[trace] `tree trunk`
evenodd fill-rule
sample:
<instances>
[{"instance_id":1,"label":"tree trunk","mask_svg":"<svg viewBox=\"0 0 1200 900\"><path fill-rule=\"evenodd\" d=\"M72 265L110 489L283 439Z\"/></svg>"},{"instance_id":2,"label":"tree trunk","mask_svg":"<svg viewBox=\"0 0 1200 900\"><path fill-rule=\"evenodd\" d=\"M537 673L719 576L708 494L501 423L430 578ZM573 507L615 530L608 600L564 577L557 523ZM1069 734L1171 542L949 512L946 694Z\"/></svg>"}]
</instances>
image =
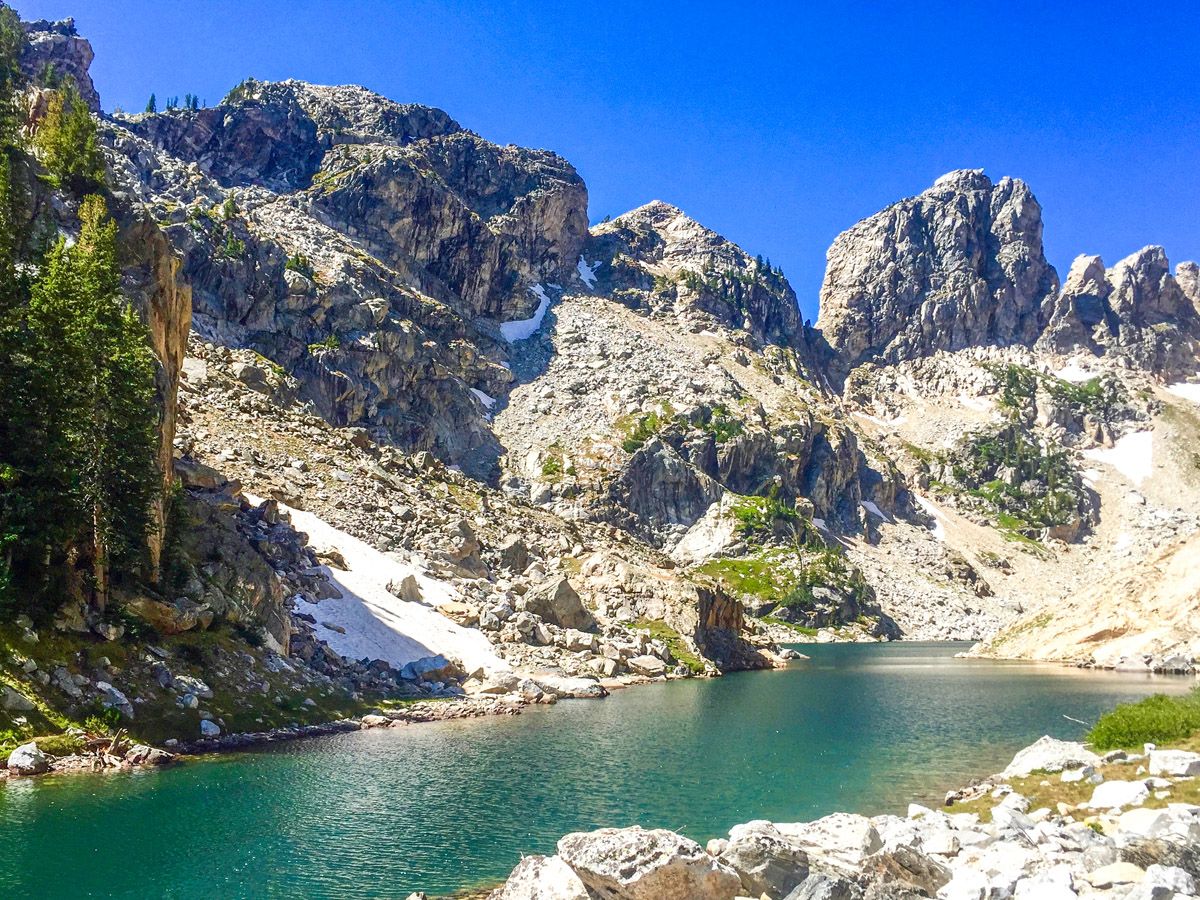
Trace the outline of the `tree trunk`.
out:
<instances>
[{"instance_id":1,"label":"tree trunk","mask_svg":"<svg viewBox=\"0 0 1200 900\"><path fill-rule=\"evenodd\" d=\"M108 558L106 542L102 536L102 513L97 503L94 507L94 551L93 564L94 586L94 603L97 610L102 612L106 609L109 591L108 576Z\"/></svg>"}]
</instances>

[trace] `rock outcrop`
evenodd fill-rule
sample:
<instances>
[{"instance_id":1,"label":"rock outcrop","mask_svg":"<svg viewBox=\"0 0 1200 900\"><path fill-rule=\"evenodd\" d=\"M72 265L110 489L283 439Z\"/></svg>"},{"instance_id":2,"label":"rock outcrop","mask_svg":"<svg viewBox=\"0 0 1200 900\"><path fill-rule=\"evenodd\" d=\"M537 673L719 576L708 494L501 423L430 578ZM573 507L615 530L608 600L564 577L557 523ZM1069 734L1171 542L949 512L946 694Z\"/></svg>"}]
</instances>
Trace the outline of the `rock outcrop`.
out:
<instances>
[{"instance_id":1,"label":"rock outcrop","mask_svg":"<svg viewBox=\"0 0 1200 900\"><path fill-rule=\"evenodd\" d=\"M1172 276L1164 248L1149 245L1107 269L1098 255L1082 255L1076 258L1060 293L1049 307L1048 324L1039 344L1049 350L1067 353L1081 348L1097 355L1111 354L1125 357L1134 367L1167 377L1194 375L1200 355L1200 290L1196 264L1182 262Z\"/></svg>"},{"instance_id":2,"label":"rock outcrop","mask_svg":"<svg viewBox=\"0 0 1200 900\"><path fill-rule=\"evenodd\" d=\"M817 328L836 353L838 365L847 370L867 360L892 362L926 356L935 351L986 345L1032 344L1041 331L1044 304L1058 292L1058 277L1043 254L1041 208L1026 183L1007 177L994 184L981 170L960 170L943 176L921 195L898 202L838 235L828 252Z\"/></svg>"},{"instance_id":3,"label":"rock outcrop","mask_svg":"<svg viewBox=\"0 0 1200 900\"><path fill-rule=\"evenodd\" d=\"M591 274L589 288L612 294L623 302L648 311L670 310L673 315L701 314L727 328L744 329L760 341L791 347L803 342L803 331L795 293L781 272L685 215L680 209L656 200L596 227L585 251L584 265Z\"/></svg>"},{"instance_id":4,"label":"rock outcrop","mask_svg":"<svg viewBox=\"0 0 1200 900\"><path fill-rule=\"evenodd\" d=\"M38 82L68 78L74 81L81 97L94 113L100 113L100 99L89 72L94 55L90 42L77 33L73 18L53 22L42 20L22 23L26 32L27 42L20 60L21 68L27 77Z\"/></svg>"},{"instance_id":5,"label":"rock outcrop","mask_svg":"<svg viewBox=\"0 0 1200 900\"><path fill-rule=\"evenodd\" d=\"M497 323L530 316L540 299L531 287L572 278L586 233L586 188L569 164L550 153L491 144L464 130L440 110L393 103L360 88L246 82L215 108L118 118L103 133L118 189L150 207L183 258L183 275L192 287L196 329L225 344L251 347L298 378L301 392L333 423L373 428L381 439L415 451L426 449L486 476L498 452L473 388L494 396L511 380Z\"/></svg>"}]
</instances>

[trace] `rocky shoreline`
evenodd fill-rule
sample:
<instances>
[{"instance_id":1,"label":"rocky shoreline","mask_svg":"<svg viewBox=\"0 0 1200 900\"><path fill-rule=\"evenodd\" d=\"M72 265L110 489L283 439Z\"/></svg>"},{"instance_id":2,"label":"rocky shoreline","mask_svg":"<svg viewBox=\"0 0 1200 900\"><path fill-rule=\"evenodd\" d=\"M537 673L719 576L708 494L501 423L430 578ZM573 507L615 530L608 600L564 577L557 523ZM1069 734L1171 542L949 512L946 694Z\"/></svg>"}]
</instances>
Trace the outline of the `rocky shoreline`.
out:
<instances>
[{"instance_id":1,"label":"rocky shoreline","mask_svg":"<svg viewBox=\"0 0 1200 900\"><path fill-rule=\"evenodd\" d=\"M356 731L498 715L518 715L530 701L518 695L484 699L468 698L438 702L416 702L399 708L383 709L359 717L314 724L284 727L256 732L234 733L187 742L167 741L168 750L133 742L123 736L77 735L84 747L81 752L58 756L41 750L34 741L18 747L10 754L6 767L0 769L0 780L55 774L92 773L164 766L207 754L239 751L269 745Z\"/></svg>"},{"instance_id":2,"label":"rocky shoreline","mask_svg":"<svg viewBox=\"0 0 1200 900\"><path fill-rule=\"evenodd\" d=\"M1018 753L1004 772L947 795L944 811L911 804L905 816L837 813L807 823L776 823L760 820L734 826L727 837L711 840L705 846L669 830L636 827L570 834L559 840L555 856L526 856L488 900L857 900L934 897L944 900L1068 900L1079 896L1115 900L1183 900L1196 896L1200 867L1200 753L1147 746L1141 755L1117 751L1101 757L1082 744L1045 737Z\"/></svg>"}]
</instances>

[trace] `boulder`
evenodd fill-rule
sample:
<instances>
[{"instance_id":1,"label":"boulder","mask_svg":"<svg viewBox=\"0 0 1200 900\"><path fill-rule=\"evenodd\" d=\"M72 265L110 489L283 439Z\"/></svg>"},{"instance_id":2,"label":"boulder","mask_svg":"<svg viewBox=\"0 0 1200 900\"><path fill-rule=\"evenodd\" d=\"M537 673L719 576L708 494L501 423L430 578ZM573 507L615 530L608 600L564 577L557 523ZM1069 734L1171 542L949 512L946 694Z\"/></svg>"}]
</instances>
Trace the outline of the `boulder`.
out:
<instances>
[{"instance_id":1,"label":"boulder","mask_svg":"<svg viewBox=\"0 0 1200 900\"><path fill-rule=\"evenodd\" d=\"M863 893L861 888L854 881L819 873L814 873L787 895L783 900L861 900Z\"/></svg>"},{"instance_id":2,"label":"boulder","mask_svg":"<svg viewBox=\"0 0 1200 900\"><path fill-rule=\"evenodd\" d=\"M524 857L503 885L488 896L488 900L593 900L579 876L558 856L535 856Z\"/></svg>"},{"instance_id":3,"label":"boulder","mask_svg":"<svg viewBox=\"0 0 1200 900\"><path fill-rule=\"evenodd\" d=\"M200 731L202 736L208 738L216 737L221 734L221 730L217 723L207 719L200 721Z\"/></svg>"},{"instance_id":4,"label":"boulder","mask_svg":"<svg viewBox=\"0 0 1200 900\"><path fill-rule=\"evenodd\" d=\"M1086 805L1089 809L1109 809L1140 805L1149 797L1149 789L1143 781L1128 781L1114 780L1102 783L1096 787L1091 798Z\"/></svg>"},{"instance_id":5,"label":"boulder","mask_svg":"<svg viewBox=\"0 0 1200 900\"><path fill-rule=\"evenodd\" d=\"M858 874L865 859L884 847L880 835L871 820L863 816L845 813L836 813L808 823L776 824L776 828L790 843L806 852L812 870L842 877L853 878Z\"/></svg>"},{"instance_id":6,"label":"boulder","mask_svg":"<svg viewBox=\"0 0 1200 900\"><path fill-rule=\"evenodd\" d=\"M768 821L756 821L734 827L718 859L738 874L745 894L755 896L766 894L774 897L786 895L804 881L809 872L807 854L787 841Z\"/></svg>"},{"instance_id":7,"label":"boulder","mask_svg":"<svg viewBox=\"0 0 1200 900\"><path fill-rule=\"evenodd\" d=\"M25 776L46 773L50 767L49 759L33 742L19 746L10 753L7 762L7 767L10 772Z\"/></svg>"},{"instance_id":8,"label":"boulder","mask_svg":"<svg viewBox=\"0 0 1200 900\"><path fill-rule=\"evenodd\" d=\"M523 572L529 565L530 557L527 545L520 537L514 535L506 538L500 547L501 564L510 571L516 573Z\"/></svg>"},{"instance_id":9,"label":"boulder","mask_svg":"<svg viewBox=\"0 0 1200 900\"><path fill-rule=\"evenodd\" d=\"M172 680L172 688L179 694L190 694L203 699L210 699L214 698L214 692L206 683L199 679L188 675L175 675Z\"/></svg>"},{"instance_id":10,"label":"boulder","mask_svg":"<svg viewBox=\"0 0 1200 900\"><path fill-rule=\"evenodd\" d=\"M180 597L173 604L138 595L125 599L123 605L126 610L145 621L159 634L170 635L181 633L197 628L207 628L214 618L212 611L208 607L196 603L185 597Z\"/></svg>"},{"instance_id":11,"label":"boulder","mask_svg":"<svg viewBox=\"0 0 1200 900\"><path fill-rule=\"evenodd\" d=\"M546 693L559 698L593 699L607 696L608 692L595 678L567 676L555 673L538 671L532 674L532 680Z\"/></svg>"},{"instance_id":12,"label":"boulder","mask_svg":"<svg viewBox=\"0 0 1200 900\"><path fill-rule=\"evenodd\" d=\"M656 678L664 676L666 671L666 666L664 662L656 657L645 655L640 655L631 658L626 662L629 669L636 674Z\"/></svg>"},{"instance_id":13,"label":"boulder","mask_svg":"<svg viewBox=\"0 0 1200 900\"><path fill-rule=\"evenodd\" d=\"M416 577L412 574L408 574L398 582L394 581L388 583L386 587L389 593L406 602L421 602L422 598L421 590Z\"/></svg>"},{"instance_id":14,"label":"boulder","mask_svg":"<svg viewBox=\"0 0 1200 900\"><path fill-rule=\"evenodd\" d=\"M1192 752L1176 750L1152 750L1149 755L1149 771L1152 776L1183 777L1200 775L1200 754Z\"/></svg>"},{"instance_id":15,"label":"boulder","mask_svg":"<svg viewBox=\"0 0 1200 900\"><path fill-rule=\"evenodd\" d=\"M439 654L409 662L400 669L400 677L410 681L443 682L453 677L458 677L465 674L459 664Z\"/></svg>"},{"instance_id":16,"label":"boulder","mask_svg":"<svg viewBox=\"0 0 1200 900\"><path fill-rule=\"evenodd\" d=\"M566 577L557 577L549 580L529 590L518 601L519 609L537 615L544 621L561 627L583 631L593 631L596 626L595 620L584 606L577 592Z\"/></svg>"},{"instance_id":17,"label":"boulder","mask_svg":"<svg viewBox=\"0 0 1200 900\"><path fill-rule=\"evenodd\" d=\"M127 751L124 758L126 762L132 765L140 765L159 766L169 764L175 760L175 756L169 752L142 744L136 744Z\"/></svg>"},{"instance_id":18,"label":"boulder","mask_svg":"<svg viewBox=\"0 0 1200 900\"><path fill-rule=\"evenodd\" d=\"M1005 778L1025 777L1036 771L1055 773L1068 769L1079 768L1086 765L1097 766L1101 763L1099 756L1088 750L1082 743L1058 740L1048 736L1043 736L1035 743L1019 751L1001 774Z\"/></svg>"},{"instance_id":19,"label":"boulder","mask_svg":"<svg viewBox=\"0 0 1200 900\"><path fill-rule=\"evenodd\" d=\"M568 834L558 842L558 854L575 872L587 888L602 898L614 900L730 900L740 893L741 883L738 874L710 856L696 842L665 829L646 830L639 827L622 829L611 828Z\"/></svg>"},{"instance_id":20,"label":"boulder","mask_svg":"<svg viewBox=\"0 0 1200 900\"><path fill-rule=\"evenodd\" d=\"M101 681L96 685L101 694L101 702L104 707L118 710L122 716L128 719L134 719L134 709L126 695L109 683Z\"/></svg>"},{"instance_id":21,"label":"boulder","mask_svg":"<svg viewBox=\"0 0 1200 900\"><path fill-rule=\"evenodd\" d=\"M479 620L479 611L477 607L460 601L449 601L437 607L438 612L461 626L468 627L475 625Z\"/></svg>"},{"instance_id":22,"label":"boulder","mask_svg":"<svg viewBox=\"0 0 1200 900\"><path fill-rule=\"evenodd\" d=\"M0 708L12 712L25 712L35 710L35 704L22 694L4 684L0 683Z\"/></svg>"}]
</instances>

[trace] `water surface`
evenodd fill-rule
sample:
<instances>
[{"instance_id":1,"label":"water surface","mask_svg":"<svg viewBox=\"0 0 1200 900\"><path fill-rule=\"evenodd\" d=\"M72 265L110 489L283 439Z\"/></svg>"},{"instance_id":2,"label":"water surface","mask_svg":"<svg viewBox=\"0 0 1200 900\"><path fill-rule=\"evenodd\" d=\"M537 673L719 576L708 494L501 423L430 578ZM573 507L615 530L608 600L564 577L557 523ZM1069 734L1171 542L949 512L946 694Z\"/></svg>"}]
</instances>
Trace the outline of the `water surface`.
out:
<instances>
[{"instance_id":1,"label":"water surface","mask_svg":"<svg viewBox=\"0 0 1200 900\"><path fill-rule=\"evenodd\" d=\"M551 852L558 837L572 830L636 824L674 828L703 841L749 819L804 820L838 810L876 813L901 810L914 798L935 799L970 778L1002 769L1015 751L1044 733L1075 739L1086 729L1065 717L1089 721L1114 703L1161 691L1185 691L1194 680L1082 671L1045 665L952 659L964 645L899 643L886 645L817 645L800 648L814 658L781 671L654 685L622 691L603 701L571 701L519 715L342 735L150 772L12 782L0 788L0 897L406 896L409 891L447 892L503 878L525 852Z\"/></svg>"}]
</instances>

